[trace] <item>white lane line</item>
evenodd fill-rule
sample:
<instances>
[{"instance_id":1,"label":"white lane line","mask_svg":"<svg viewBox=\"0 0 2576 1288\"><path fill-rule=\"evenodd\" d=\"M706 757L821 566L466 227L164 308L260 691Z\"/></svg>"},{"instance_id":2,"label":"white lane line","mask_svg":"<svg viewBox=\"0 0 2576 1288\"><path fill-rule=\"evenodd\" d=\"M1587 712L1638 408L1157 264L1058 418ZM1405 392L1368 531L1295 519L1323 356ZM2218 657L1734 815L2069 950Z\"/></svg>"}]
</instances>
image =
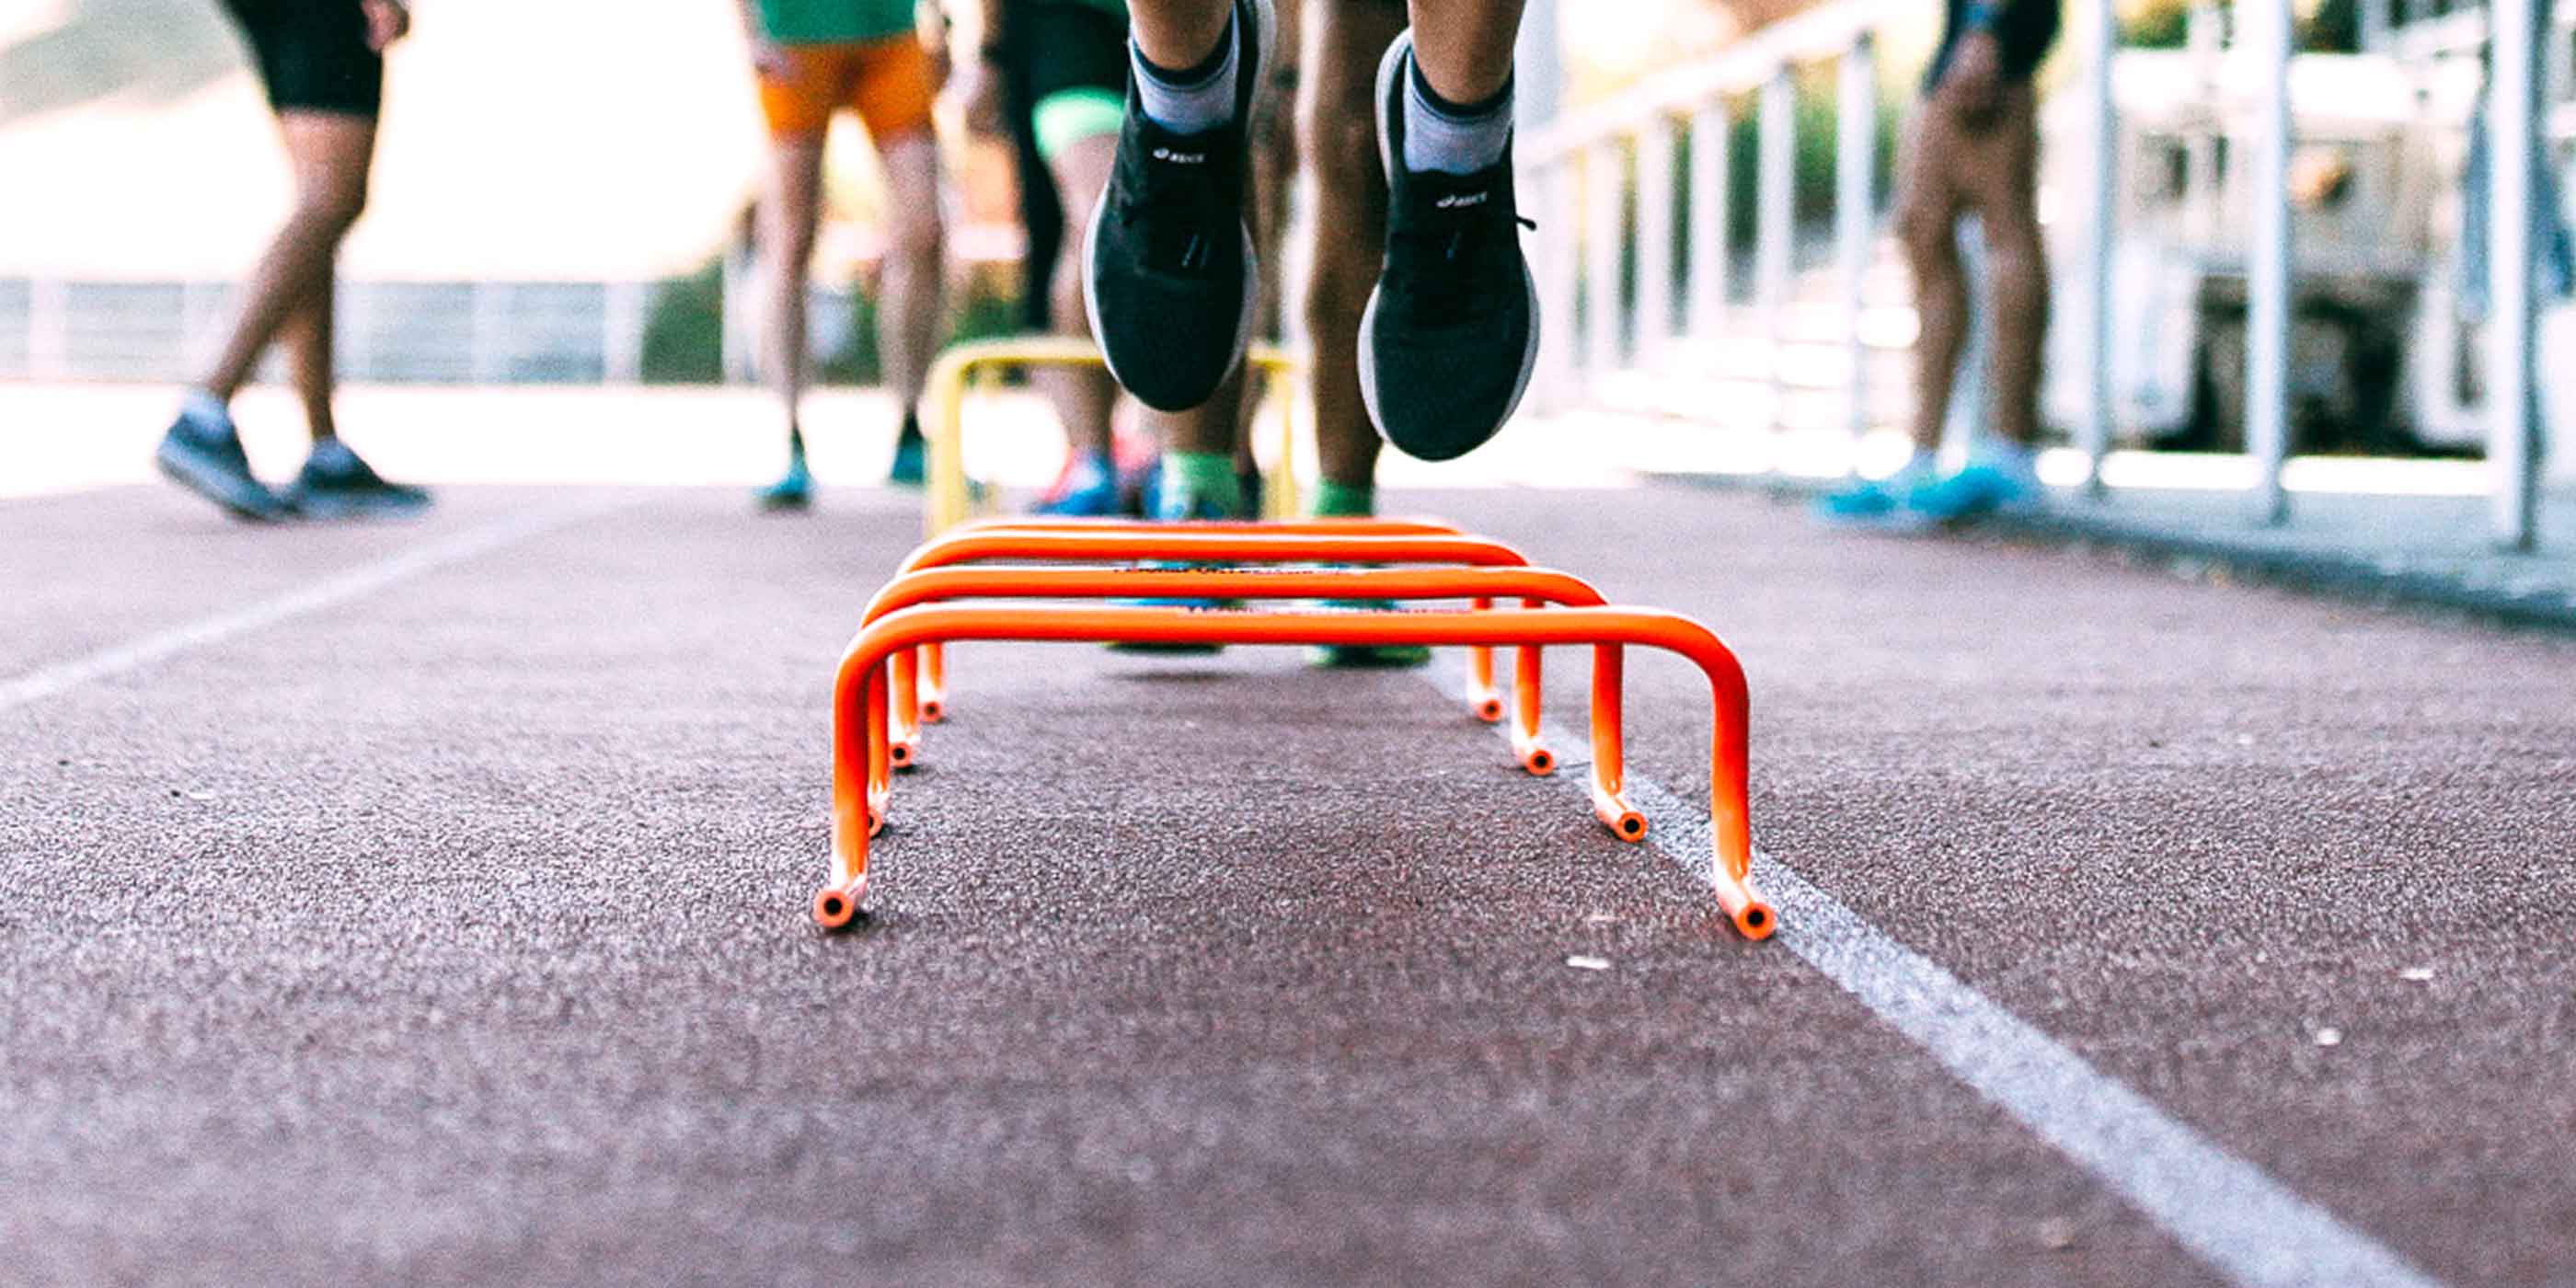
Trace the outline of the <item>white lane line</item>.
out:
<instances>
[{"instance_id":1,"label":"white lane line","mask_svg":"<svg viewBox=\"0 0 2576 1288\"><path fill-rule=\"evenodd\" d=\"M0 713L66 692L87 683L138 669L191 650L208 646L374 592L404 581L631 504L632 499L608 497L541 509L502 520L329 577L274 598L149 635L0 682Z\"/></svg>"},{"instance_id":2,"label":"white lane line","mask_svg":"<svg viewBox=\"0 0 2576 1288\"><path fill-rule=\"evenodd\" d=\"M1753 880L1780 916L1774 940L1829 978L1982 1095L2097 1176L2212 1267L2240 1285L2334 1288L2431 1285L2437 1282L2386 1247L2177 1120L1778 862L1757 852ZM1648 843L1696 882L1708 881L1713 855L1706 813L1630 768L1629 797L1652 820ZM1581 794L1588 782L1588 758L1565 757L1557 775ZM1588 741L1551 724L1546 733L1555 748L1587 748ZM1464 676L1460 673L1432 682L1464 700Z\"/></svg>"}]
</instances>

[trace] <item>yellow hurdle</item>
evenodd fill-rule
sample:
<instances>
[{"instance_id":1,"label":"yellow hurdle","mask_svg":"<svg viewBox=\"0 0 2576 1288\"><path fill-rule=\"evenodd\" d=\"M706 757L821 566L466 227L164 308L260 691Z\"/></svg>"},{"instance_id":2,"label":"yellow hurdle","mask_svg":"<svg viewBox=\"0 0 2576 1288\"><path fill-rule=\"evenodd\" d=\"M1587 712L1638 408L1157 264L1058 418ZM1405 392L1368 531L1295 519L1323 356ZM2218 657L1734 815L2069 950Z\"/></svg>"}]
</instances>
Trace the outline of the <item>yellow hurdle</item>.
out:
<instances>
[{"instance_id":1,"label":"yellow hurdle","mask_svg":"<svg viewBox=\"0 0 2576 1288\"><path fill-rule=\"evenodd\" d=\"M972 517L974 508L961 448L966 389L980 371L1005 366L1105 366L1097 348L1087 341L1064 337L1035 336L973 342L951 346L942 353L928 376L927 468L926 531L933 538ZM1254 345L1245 360L1263 375L1269 395L1278 403L1279 466L1264 479L1264 509L1269 518L1293 518L1299 513L1294 461L1298 360L1270 345Z\"/></svg>"}]
</instances>

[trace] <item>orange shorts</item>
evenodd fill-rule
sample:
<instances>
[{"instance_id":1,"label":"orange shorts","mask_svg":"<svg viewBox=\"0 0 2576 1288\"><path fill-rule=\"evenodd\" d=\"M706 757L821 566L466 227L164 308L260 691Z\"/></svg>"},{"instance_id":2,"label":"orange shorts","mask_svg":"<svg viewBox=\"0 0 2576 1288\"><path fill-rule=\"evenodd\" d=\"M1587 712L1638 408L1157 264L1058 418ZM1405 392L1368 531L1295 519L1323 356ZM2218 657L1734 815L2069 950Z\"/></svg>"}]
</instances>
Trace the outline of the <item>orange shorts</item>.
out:
<instances>
[{"instance_id":1,"label":"orange shorts","mask_svg":"<svg viewBox=\"0 0 2576 1288\"><path fill-rule=\"evenodd\" d=\"M918 36L909 32L878 40L846 44L783 45L789 66L784 75L761 74L759 89L764 114L773 137L823 132L835 110L846 105L859 115L872 139L882 142L914 130L931 128L934 91L932 64Z\"/></svg>"}]
</instances>

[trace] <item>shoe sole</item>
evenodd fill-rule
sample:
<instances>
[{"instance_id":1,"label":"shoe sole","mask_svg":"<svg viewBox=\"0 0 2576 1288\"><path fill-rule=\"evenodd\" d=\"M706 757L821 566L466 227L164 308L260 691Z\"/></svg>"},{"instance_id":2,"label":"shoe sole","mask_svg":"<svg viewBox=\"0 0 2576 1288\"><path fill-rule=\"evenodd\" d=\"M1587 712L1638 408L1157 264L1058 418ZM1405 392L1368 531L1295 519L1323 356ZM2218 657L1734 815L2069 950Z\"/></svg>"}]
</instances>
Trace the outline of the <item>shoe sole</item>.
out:
<instances>
[{"instance_id":1,"label":"shoe sole","mask_svg":"<svg viewBox=\"0 0 2576 1288\"><path fill-rule=\"evenodd\" d=\"M245 500L240 490L240 480L228 472L215 469L190 456L169 451L166 447L155 452L156 467L171 481L217 506L234 517L250 522L273 523L287 516L285 507L271 494L264 505Z\"/></svg>"},{"instance_id":2,"label":"shoe sole","mask_svg":"<svg viewBox=\"0 0 2576 1288\"><path fill-rule=\"evenodd\" d=\"M1272 0L1250 0L1256 17L1257 46L1252 68L1237 67L1238 76L1249 74L1254 77L1252 94L1241 110L1239 123L1245 131L1247 152L1250 144L1250 130L1270 91L1264 70L1273 56L1277 27ZM1243 296L1230 359L1217 382L1217 389L1242 364L1257 310L1259 291L1257 248L1249 223L1238 223L1243 249ZM1109 334L1101 321L1093 273L1097 240L1109 197L1106 186L1087 220L1082 245L1082 285L1086 315L1095 339ZM1119 371L1109 345L1098 342L1104 365L1122 389L1133 390L1129 381ZM1189 410L1185 408L1162 408L1166 411Z\"/></svg>"},{"instance_id":3,"label":"shoe sole","mask_svg":"<svg viewBox=\"0 0 2576 1288\"><path fill-rule=\"evenodd\" d=\"M1409 27L1390 47L1378 70L1373 108L1382 168L1390 194L1396 183L1396 164L1386 115L1394 78L1411 55L1413 40ZM1525 252L1519 256L1529 308L1530 324L1517 381L1504 410L1478 441L1480 447L1508 423L1522 401L1533 376L1540 344L1543 312ZM1373 428L1392 446L1379 406L1378 381L1372 341L1381 288L1373 286L1361 316L1356 355L1361 395Z\"/></svg>"},{"instance_id":4,"label":"shoe sole","mask_svg":"<svg viewBox=\"0 0 2576 1288\"><path fill-rule=\"evenodd\" d=\"M285 500L285 513L293 517L320 522L359 520L390 520L414 517L426 512L433 503L427 499L416 501L328 499L318 501L309 497L293 497Z\"/></svg>"}]
</instances>

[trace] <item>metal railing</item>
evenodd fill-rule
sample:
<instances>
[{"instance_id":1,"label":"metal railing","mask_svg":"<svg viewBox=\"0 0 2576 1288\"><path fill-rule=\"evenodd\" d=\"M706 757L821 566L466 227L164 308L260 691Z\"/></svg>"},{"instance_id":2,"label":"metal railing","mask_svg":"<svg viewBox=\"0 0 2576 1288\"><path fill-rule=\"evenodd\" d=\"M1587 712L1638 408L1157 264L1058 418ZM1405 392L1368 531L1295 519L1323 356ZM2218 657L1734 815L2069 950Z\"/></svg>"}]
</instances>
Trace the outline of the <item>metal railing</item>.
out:
<instances>
[{"instance_id":1,"label":"metal railing","mask_svg":"<svg viewBox=\"0 0 2576 1288\"><path fill-rule=\"evenodd\" d=\"M1779 429L1795 373L1823 366L1844 372L1834 421L1853 436L1888 420L1872 381L1875 353L1902 347L1903 327L1871 327L1882 196L1876 189L1878 33L1899 22L1922 23L1921 7L1882 0L1835 0L1764 28L1711 56L1530 130L1520 146L1525 192L1546 234L1532 241L1543 308L1553 330L1532 392L1540 409L1618 402L1624 380L1639 373L1742 369L1749 355L1773 385L1769 423ZM2289 176L2295 137L2289 99L2291 20L2286 4L2238 5L2239 31L2228 56L2253 74L2230 128L2246 137L2252 209L2244 262L2248 316L2244 419L2257 518L2273 524L2287 519L2294 277ZM2079 326L2086 397L2070 435L2085 464L2085 492L2100 496L2113 435L2113 240L2119 225L2120 145L2112 75L2118 32L2109 0L2077 0L2066 17L2069 42L2055 57L2078 60L2061 93L2081 95L2086 179L2052 217L2075 221L2077 263L2058 326ZM2527 220L2495 219L2491 317L2484 359L2488 456L2495 473L2493 532L2500 545L2528 549L2536 532L2531 253ZM2531 0L2493 0L2495 77L2490 125L2495 156L2531 156L2541 122L2540 47L2565 52L2567 17L2542 29ZM1801 274L1793 165L1797 146L1794 74L1825 63L1837 68L1829 272ZM1730 131L1745 99L1756 119L1750 291L1738 291L1729 241ZM1832 282L1830 339L1840 363L1797 362L1801 322L1820 313L1797 296L1823 276ZM2527 211L2532 195L2529 169L2497 164L2490 210ZM2376 46L2405 47L2409 28L2379 0L2364 17ZM1687 227L1675 229L1675 205L1687 210Z\"/></svg>"}]
</instances>

